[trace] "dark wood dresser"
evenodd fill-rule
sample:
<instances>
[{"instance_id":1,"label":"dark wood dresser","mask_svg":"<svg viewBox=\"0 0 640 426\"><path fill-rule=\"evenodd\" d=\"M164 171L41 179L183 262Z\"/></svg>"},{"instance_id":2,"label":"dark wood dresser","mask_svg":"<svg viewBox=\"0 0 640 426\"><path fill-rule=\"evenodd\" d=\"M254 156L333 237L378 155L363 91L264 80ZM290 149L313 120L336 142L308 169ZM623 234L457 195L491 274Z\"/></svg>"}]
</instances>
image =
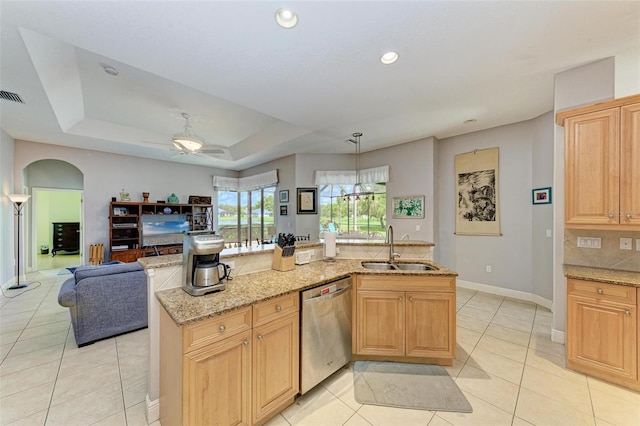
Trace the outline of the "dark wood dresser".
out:
<instances>
[{"instance_id":1,"label":"dark wood dresser","mask_svg":"<svg viewBox=\"0 0 640 426\"><path fill-rule=\"evenodd\" d=\"M52 242L53 240L52 256L55 256L58 251L75 252L79 251L80 240L79 236L80 236L79 222L52 222L53 230L53 235Z\"/></svg>"}]
</instances>

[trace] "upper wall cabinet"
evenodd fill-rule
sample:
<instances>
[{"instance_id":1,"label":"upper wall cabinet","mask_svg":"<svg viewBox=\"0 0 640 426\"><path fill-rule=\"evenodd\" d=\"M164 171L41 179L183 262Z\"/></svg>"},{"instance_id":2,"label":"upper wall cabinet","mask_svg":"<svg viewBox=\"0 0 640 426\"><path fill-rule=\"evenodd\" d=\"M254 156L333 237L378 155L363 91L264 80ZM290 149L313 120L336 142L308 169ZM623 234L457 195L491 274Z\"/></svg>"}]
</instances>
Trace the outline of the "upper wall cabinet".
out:
<instances>
[{"instance_id":1,"label":"upper wall cabinet","mask_svg":"<svg viewBox=\"0 0 640 426\"><path fill-rule=\"evenodd\" d=\"M640 95L629 97L557 113L556 122L565 127L565 223L567 228L640 230Z\"/></svg>"}]
</instances>

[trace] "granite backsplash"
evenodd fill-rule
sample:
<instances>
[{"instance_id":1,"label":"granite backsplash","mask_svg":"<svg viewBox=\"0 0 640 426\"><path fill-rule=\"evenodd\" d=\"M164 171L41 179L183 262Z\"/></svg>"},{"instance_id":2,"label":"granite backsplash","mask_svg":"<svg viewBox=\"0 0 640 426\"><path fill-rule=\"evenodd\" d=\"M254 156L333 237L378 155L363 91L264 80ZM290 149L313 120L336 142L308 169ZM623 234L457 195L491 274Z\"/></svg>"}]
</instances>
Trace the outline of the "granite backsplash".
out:
<instances>
[{"instance_id":1,"label":"granite backsplash","mask_svg":"<svg viewBox=\"0 0 640 426\"><path fill-rule=\"evenodd\" d=\"M584 230L565 229L564 256L564 264L575 265L640 272L640 251L636 251L638 240L640 240L640 232L618 231ZM587 248L577 248L577 237L601 237L601 249ZM632 250L624 250L620 249L620 238L632 238Z\"/></svg>"}]
</instances>

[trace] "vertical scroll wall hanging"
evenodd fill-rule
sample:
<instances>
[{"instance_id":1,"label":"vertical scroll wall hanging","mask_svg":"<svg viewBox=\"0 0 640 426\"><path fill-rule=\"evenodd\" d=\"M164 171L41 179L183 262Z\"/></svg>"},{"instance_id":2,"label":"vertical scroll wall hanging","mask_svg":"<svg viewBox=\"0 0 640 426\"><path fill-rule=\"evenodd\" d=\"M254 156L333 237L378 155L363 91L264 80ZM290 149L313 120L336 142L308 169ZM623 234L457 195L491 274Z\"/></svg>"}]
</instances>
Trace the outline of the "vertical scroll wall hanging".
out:
<instances>
[{"instance_id":1,"label":"vertical scroll wall hanging","mask_svg":"<svg viewBox=\"0 0 640 426\"><path fill-rule=\"evenodd\" d=\"M498 186L499 178L498 170L499 162L499 148L488 148L490 149L476 150L455 156L456 204L456 235L489 235L496 236L500 235Z\"/></svg>"}]
</instances>

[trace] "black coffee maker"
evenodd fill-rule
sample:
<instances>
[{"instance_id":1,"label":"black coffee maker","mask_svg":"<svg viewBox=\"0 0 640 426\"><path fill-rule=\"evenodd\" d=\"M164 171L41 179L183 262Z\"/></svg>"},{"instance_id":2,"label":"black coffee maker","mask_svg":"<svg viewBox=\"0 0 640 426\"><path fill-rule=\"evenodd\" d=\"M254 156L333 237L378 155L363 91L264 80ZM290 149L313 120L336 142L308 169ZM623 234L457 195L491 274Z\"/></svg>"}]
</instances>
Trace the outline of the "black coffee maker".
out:
<instances>
[{"instance_id":1,"label":"black coffee maker","mask_svg":"<svg viewBox=\"0 0 640 426\"><path fill-rule=\"evenodd\" d=\"M229 276L229 268L226 264L219 262L219 254L224 247L224 239L220 236L210 231L193 231L185 234L183 240L183 283L182 288L189 294L193 296L199 296L213 292L224 290L226 287L225 279Z\"/></svg>"}]
</instances>

